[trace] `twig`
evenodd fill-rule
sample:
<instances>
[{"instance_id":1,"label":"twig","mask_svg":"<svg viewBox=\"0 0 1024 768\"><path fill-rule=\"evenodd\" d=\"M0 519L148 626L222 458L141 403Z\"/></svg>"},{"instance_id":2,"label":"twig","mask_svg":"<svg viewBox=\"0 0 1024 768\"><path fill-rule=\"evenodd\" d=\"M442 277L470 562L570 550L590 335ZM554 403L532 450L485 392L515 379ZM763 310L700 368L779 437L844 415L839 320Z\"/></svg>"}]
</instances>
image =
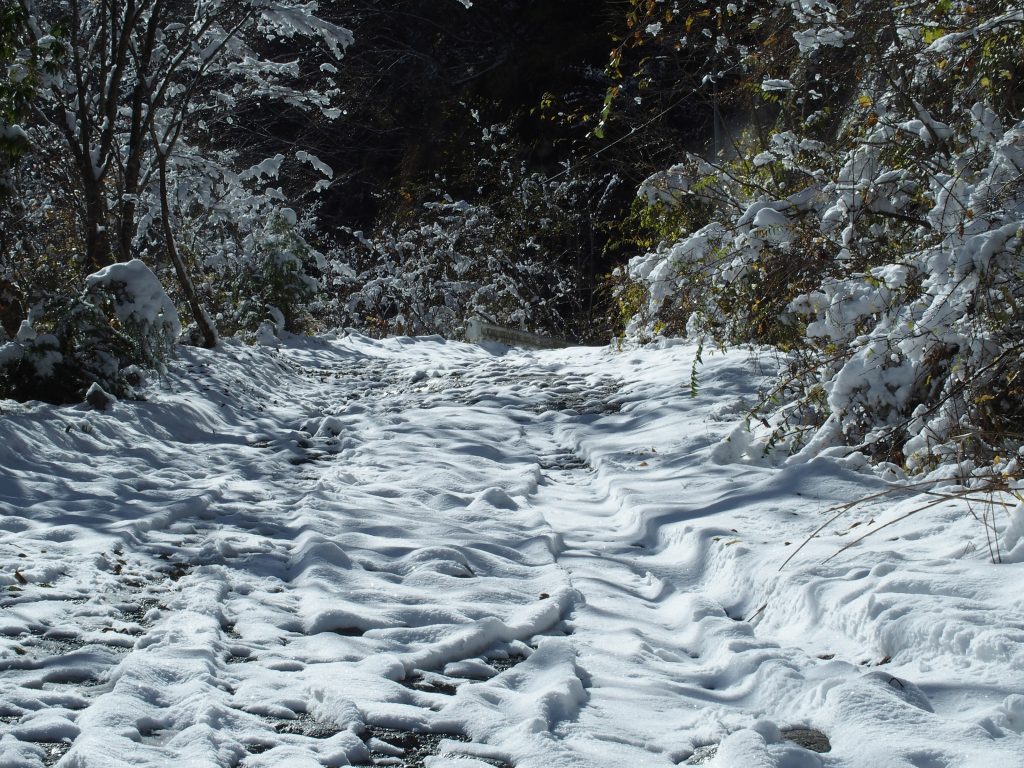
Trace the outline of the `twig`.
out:
<instances>
[{"instance_id":1,"label":"twig","mask_svg":"<svg viewBox=\"0 0 1024 768\"><path fill-rule=\"evenodd\" d=\"M912 510L869 531L860 537L850 542L828 557L821 561L823 564L828 562L872 535L880 531L917 513L938 505L948 500L940 498Z\"/></svg>"},{"instance_id":2,"label":"twig","mask_svg":"<svg viewBox=\"0 0 1024 768\"><path fill-rule=\"evenodd\" d=\"M832 523L851 509L859 504L881 498L890 494L902 491L910 492L915 491L921 486L936 482L934 479L910 484L890 487L883 491L832 507L828 511L838 510L835 514L808 536L804 540L779 567L779 572L814 538Z\"/></svg>"},{"instance_id":3,"label":"twig","mask_svg":"<svg viewBox=\"0 0 1024 768\"><path fill-rule=\"evenodd\" d=\"M765 602L750 616L743 621L749 623L759 615L766 609L767 602Z\"/></svg>"}]
</instances>

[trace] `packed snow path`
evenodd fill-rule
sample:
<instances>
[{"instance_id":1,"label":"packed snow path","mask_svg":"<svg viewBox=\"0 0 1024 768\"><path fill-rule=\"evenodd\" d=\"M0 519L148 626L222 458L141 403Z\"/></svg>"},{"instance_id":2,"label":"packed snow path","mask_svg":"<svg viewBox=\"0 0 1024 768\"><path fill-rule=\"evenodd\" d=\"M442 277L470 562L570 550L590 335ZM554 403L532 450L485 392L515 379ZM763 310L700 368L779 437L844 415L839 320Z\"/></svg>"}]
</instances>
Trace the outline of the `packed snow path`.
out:
<instances>
[{"instance_id":1,"label":"packed snow path","mask_svg":"<svg viewBox=\"0 0 1024 768\"><path fill-rule=\"evenodd\" d=\"M849 531L900 516L921 500L896 493L859 506L812 542L782 573L777 568L834 505L876 493L884 484L849 461L819 460L778 469L745 457L741 432L722 442L757 392L757 368L744 354L717 356L703 368L701 397L688 397L692 349L509 351L425 339L376 341L354 336L301 342L276 350L230 346L214 353L189 349L143 403L118 403L109 411L6 404L1 423L0 766L303 766L328 765L485 766L852 766L1024 766L1024 580L1019 565L988 564L984 529L952 501L822 564L851 538Z\"/></svg>"}]
</instances>

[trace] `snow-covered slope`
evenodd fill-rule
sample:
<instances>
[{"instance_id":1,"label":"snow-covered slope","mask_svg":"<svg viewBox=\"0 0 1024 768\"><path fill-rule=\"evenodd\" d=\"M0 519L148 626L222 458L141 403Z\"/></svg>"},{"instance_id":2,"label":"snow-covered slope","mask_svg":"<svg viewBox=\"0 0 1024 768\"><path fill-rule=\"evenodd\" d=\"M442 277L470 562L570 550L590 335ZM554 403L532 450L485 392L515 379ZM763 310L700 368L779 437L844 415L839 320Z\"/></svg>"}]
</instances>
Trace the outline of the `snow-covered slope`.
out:
<instances>
[{"instance_id":1,"label":"snow-covered slope","mask_svg":"<svg viewBox=\"0 0 1024 768\"><path fill-rule=\"evenodd\" d=\"M688 396L693 348L524 352L422 339L373 340L352 336L291 342L287 347L184 351L165 380L151 383L147 402L118 402L109 411L4 403L0 423L0 766L286 766L362 764L451 766L791 766L1024 766L1024 564L991 565L981 515L995 511L1000 530L1007 512L949 500L922 511L841 552L858 534L923 506L916 492L886 493L850 508L779 570L789 555L841 505L891 488L855 463L824 459L782 468L739 461L741 433L724 442L755 394L766 363L740 353L705 357L700 398Z\"/></svg>"}]
</instances>

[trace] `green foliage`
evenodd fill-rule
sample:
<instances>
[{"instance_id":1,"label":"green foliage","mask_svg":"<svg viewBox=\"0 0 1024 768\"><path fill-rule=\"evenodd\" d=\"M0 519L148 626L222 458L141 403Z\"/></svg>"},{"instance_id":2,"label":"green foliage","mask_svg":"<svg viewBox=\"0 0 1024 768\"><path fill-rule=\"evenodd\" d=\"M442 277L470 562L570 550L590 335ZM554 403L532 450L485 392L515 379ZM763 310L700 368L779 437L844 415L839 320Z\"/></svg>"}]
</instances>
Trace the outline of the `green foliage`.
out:
<instances>
[{"instance_id":1,"label":"green foliage","mask_svg":"<svg viewBox=\"0 0 1024 768\"><path fill-rule=\"evenodd\" d=\"M699 369L703 361L702 357L704 348L704 343L705 339L702 336L698 343L691 369L689 385L689 389L691 398L696 398L699 393Z\"/></svg>"},{"instance_id":2,"label":"green foliage","mask_svg":"<svg viewBox=\"0 0 1024 768\"><path fill-rule=\"evenodd\" d=\"M16 65L15 60L22 45L20 32L23 22L22 10L13 4L5 4L0 10L0 70L4 70L4 76L0 78L0 197L11 191L10 171L17 160L28 147L27 135L17 125L25 114L34 86L34 78L29 62Z\"/></svg>"},{"instance_id":3,"label":"green foliage","mask_svg":"<svg viewBox=\"0 0 1024 768\"><path fill-rule=\"evenodd\" d=\"M311 259L311 249L306 241L300 237L291 223L279 215L271 223L269 237L260 244L260 251L254 263L254 274L250 274L251 286L248 291L242 290L241 295L250 294L248 305L243 313L248 318L244 326L251 328L253 322L272 320L278 331L301 332L305 323L305 308L317 293L317 282L305 273L304 263Z\"/></svg>"},{"instance_id":4,"label":"green foliage","mask_svg":"<svg viewBox=\"0 0 1024 768\"><path fill-rule=\"evenodd\" d=\"M674 246L720 215L742 212L740 200L755 200L760 196L783 199L788 192L797 191L805 179L776 162L754 161L761 148L749 135L737 158L716 165L698 161L677 165L665 175L647 180L647 198L638 198L627 224L633 227L632 244L665 255L673 262L672 279L674 289L669 299L648 309L647 323L657 327L659 333L684 335L695 328L718 344L767 343L787 350L799 342L801 327L787 307L794 298L814 288L834 265L831 248L812 220L792 216L784 233L779 227L759 228L741 239L711 235L706 248L674 256ZM678 190L670 187L675 177L688 179Z\"/></svg>"},{"instance_id":5,"label":"green foliage","mask_svg":"<svg viewBox=\"0 0 1024 768\"><path fill-rule=\"evenodd\" d=\"M0 8L0 70L5 74L0 79L0 197L13 191L12 173L16 164L30 149L29 137L22 124L29 120L33 101L37 99L44 79L57 73L64 51L58 31L40 40L27 33L28 27L23 6L15 3L4 3Z\"/></svg>"},{"instance_id":6,"label":"green foliage","mask_svg":"<svg viewBox=\"0 0 1024 768\"><path fill-rule=\"evenodd\" d=\"M638 197L633 200L628 213L616 226L619 238L609 243L608 247L611 252L627 249L651 250L660 244L673 242L699 226L699 222L706 220L709 212L708 206L693 198L681 196L670 203L664 200L657 200L650 202Z\"/></svg>"},{"instance_id":7,"label":"green foliage","mask_svg":"<svg viewBox=\"0 0 1024 768\"><path fill-rule=\"evenodd\" d=\"M624 335L627 326L643 313L649 301L649 295L647 287L639 281L631 280L620 270L610 274L608 280L617 310L616 315L612 318L613 328L618 336Z\"/></svg>"},{"instance_id":8,"label":"green foliage","mask_svg":"<svg viewBox=\"0 0 1024 768\"><path fill-rule=\"evenodd\" d=\"M228 334L253 334L266 325L277 335L283 332L300 333L307 328L309 304L318 293L318 283L306 271L306 265L314 260L316 254L300 233L293 217L278 214L273 216L257 234L244 240L242 246L250 251L241 259L234 259L218 267L219 278L212 274L208 276L207 289L212 306L216 308L220 331Z\"/></svg>"}]
</instances>

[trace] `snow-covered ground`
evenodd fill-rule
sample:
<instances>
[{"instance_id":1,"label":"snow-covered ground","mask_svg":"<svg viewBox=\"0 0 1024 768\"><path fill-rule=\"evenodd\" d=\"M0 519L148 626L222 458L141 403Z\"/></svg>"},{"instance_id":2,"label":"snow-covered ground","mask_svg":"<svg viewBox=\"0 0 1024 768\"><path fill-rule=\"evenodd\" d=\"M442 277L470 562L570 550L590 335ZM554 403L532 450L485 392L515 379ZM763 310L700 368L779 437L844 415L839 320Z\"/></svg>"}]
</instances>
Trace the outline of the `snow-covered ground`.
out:
<instances>
[{"instance_id":1,"label":"snow-covered ground","mask_svg":"<svg viewBox=\"0 0 1024 768\"><path fill-rule=\"evenodd\" d=\"M740 434L725 443L770 365L739 352L705 357L699 398L688 396L693 348L522 352L422 339L373 340L352 336L296 341L276 350L229 345L216 352L185 349L164 380L150 383L147 402L116 402L109 411L2 403L0 434L0 766L300 766L362 764L450 767L668 766L681 763L747 768L1024 766L1024 563L992 565L982 515L996 513L998 530L1009 517L1003 507L949 500L923 510L842 551L857 536L935 500L892 487L852 460L821 459L779 467L745 458ZM788 556L845 503L874 496L840 515L781 569Z\"/></svg>"}]
</instances>

